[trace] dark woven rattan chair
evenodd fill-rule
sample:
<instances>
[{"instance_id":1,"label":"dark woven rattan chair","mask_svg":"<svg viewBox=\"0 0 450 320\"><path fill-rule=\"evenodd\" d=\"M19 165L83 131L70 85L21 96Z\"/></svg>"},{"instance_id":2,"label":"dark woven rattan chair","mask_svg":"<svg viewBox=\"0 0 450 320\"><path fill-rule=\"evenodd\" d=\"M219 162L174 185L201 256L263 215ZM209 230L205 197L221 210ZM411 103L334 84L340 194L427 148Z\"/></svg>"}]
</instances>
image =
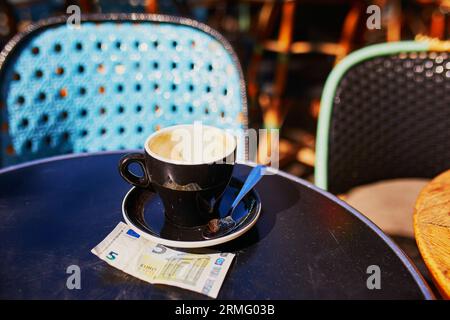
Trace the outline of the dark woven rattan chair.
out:
<instances>
[{"instance_id":1,"label":"dark woven rattan chair","mask_svg":"<svg viewBox=\"0 0 450 320\"><path fill-rule=\"evenodd\" d=\"M370 46L353 53L343 60L333 71L327 81L322 98L318 132L315 181L318 186L337 194L346 192L353 187L382 180L408 177L431 178L450 167L450 61L448 48L440 51L430 47L430 42L399 42Z\"/></svg>"}]
</instances>

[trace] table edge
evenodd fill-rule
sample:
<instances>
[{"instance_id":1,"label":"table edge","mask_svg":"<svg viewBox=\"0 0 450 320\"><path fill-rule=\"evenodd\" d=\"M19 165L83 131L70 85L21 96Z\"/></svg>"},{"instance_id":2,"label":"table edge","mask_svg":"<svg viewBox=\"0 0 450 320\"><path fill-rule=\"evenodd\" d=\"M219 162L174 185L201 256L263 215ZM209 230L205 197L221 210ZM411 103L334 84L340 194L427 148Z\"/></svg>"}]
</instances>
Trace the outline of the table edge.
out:
<instances>
[{"instance_id":1,"label":"table edge","mask_svg":"<svg viewBox=\"0 0 450 320\"><path fill-rule=\"evenodd\" d=\"M447 283L447 278L443 272L437 266L438 264L428 246L424 236L424 232L419 226L424 224L428 225L432 225L431 223L427 223L419 222L419 216L423 209L418 210L418 205L423 202L426 197L426 194L432 186L432 184L440 178L445 175L450 175L450 169L441 173L436 176L423 187L418 196L416 200L414 208L413 223L415 238L417 246L425 264L431 275L432 279L441 295L446 299L450 299L450 284Z\"/></svg>"},{"instance_id":2,"label":"table edge","mask_svg":"<svg viewBox=\"0 0 450 320\"><path fill-rule=\"evenodd\" d=\"M278 169L268 167L268 171L305 186L317 192L341 206L357 218L379 236L401 261L410 273L426 300L432 300L436 299L433 293L423 277L407 255L403 252L399 246L376 225L369 219L347 203L325 190L318 187L310 182ZM23 163L10 166L0 169L0 175L21 169L56 161L66 160L78 158L84 158L96 156L125 154L131 152L143 152L139 149L132 149L130 150L122 150L112 151L94 152L74 154L68 154L39 159ZM238 164L250 166L256 166L256 163L248 161L237 161Z\"/></svg>"}]
</instances>

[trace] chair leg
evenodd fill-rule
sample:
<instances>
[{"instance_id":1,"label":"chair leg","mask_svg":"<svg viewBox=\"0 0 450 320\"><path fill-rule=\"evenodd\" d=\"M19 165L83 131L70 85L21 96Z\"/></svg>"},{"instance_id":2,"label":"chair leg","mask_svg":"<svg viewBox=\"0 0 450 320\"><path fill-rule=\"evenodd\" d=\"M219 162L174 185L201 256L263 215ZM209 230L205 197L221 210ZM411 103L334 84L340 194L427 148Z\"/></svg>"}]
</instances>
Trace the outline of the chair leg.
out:
<instances>
[{"instance_id":1,"label":"chair leg","mask_svg":"<svg viewBox=\"0 0 450 320\"><path fill-rule=\"evenodd\" d=\"M91 13L93 12L95 7L93 3L93 1L89 0L79 0L79 2L78 2L80 6L82 14L83 13Z\"/></svg>"},{"instance_id":2,"label":"chair leg","mask_svg":"<svg viewBox=\"0 0 450 320\"><path fill-rule=\"evenodd\" d=\"M264 50L263 46L263 42L268 35L271 29L271 20L273 20L274 10L275 7L274 2L269 1L264 3L259 13L258 18L256 29L257 38L256 42L249 65L247 73L248 89L249 98L250 106L253 107L257 105L257 99L259 92L259 88L257 80L258 71L262 60Z\"/></svg>"},{"instance_id":3,"label":"chair leg","mask_svg":"<svg viewBox=\"0 0 450 320\"><path fill-rule=\"evenodd\" d=\"M341 35L340 44L340 49L336 56L335 63L336 64L348 54L351 50L353 41L356 33L362 10L361 4L358 2L353 5L348 13L345 18Z\"/></svg>"},{"instance_id":4,"label":"chair leg","mask_svg":"<svg viewBox=\"0 0 450 320\"><path fill-rule=\"evenodd\" d=\"M390 11L389 19L387 25L387 42L394 42L399 41L401 40L402 14L401 1L399 0L391 0L388 4Z\"/></svg>"},{"instance_id":5,"label":"chair leg","mask_svg":"<svg viewBox=\"0 0 450 320\"><path fill-rule=\"evenodd\" d=\"M149 13L158 13L158 0L147 0L146 8L146 12Z\"/></svg>"},{"instance_id":6,"label":"chair leg","mask_svg":"<svg viewBox=\"0 0 450 320\"><path fill-rule=\"evenodd\" d=\"M445 15L440 11L440 8L436 8L432 14L431 18L430 29L429 34L431 38L445 39L446 19Z\"/></svg>"},{"instance_id":7,"label":"chair leg","mask_svg":"<svg viewBox=\"0 0 450 320\"><path fill-rule=\"evenodd\" d=\"M294 23L296 3L296 1L283 3L282 10L281 24L278 39L278 44L281 49L278 54L275 75L273 98L268 110L263 113L265 127L270 128L280 128L283 122L284 117L287 112L286 108L282 108L282 97L285 91L288 74L288 68Z\"/></svg>"}]
</instances>

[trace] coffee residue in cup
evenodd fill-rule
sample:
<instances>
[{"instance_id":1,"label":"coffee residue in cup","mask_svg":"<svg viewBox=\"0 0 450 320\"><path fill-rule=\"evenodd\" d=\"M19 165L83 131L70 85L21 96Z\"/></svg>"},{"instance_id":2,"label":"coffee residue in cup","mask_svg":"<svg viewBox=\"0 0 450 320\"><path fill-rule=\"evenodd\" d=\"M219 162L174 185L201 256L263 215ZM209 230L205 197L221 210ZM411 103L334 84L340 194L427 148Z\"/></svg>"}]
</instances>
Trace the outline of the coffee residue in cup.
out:
<instances>
[{"instance_id":1,"label":"coffee residue in cup","mask_svg":"<svg viewBox=\"0 0 450 320\"><path fill-rule=\"evenodd\" d=\"M175 190L184 191L197 191L201 190L201 187L196 183L190 183L186 185L180 185L172 181L168 181L164 183L163 187Z\"/></svg>"}]
</instances>

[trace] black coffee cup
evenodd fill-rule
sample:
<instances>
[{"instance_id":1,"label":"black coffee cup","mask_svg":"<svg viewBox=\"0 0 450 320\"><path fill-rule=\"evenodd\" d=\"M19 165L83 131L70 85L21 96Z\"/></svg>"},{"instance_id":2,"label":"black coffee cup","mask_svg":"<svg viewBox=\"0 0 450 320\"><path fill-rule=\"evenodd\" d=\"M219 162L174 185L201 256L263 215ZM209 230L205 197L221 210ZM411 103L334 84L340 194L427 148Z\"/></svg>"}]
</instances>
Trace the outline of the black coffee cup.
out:
<instances>
[{"instance_id":1,"label":"black coffee cup","mask_svg":"<svg viewBox=\"0 0 450 320\"><path fill-rule=\"evenodd\" d=\"M198 125L182 125L164 128L150 135L145 142L144 153L136 153L128 154L119 161L119 172L126 181L137 187L150 189L158 194L163 203L166 219L180 226L193 227L204 225L210 220L218 217L217 209L220 199L232 176L236 154L236 140L233 135L221 129L209 126L199 125L202 132L202 138L199 138L199 129ZM142 177L137 176L128 170L131 163L138 163L144 172ZM185 141L176 141L175 136ZM199 150L205 151L199 156ZM193 156L186 157L186 153ZM189 143L189 135L192 135ZM191 152L185 152L188 148Z\"/></svg>"}]
</instances>

